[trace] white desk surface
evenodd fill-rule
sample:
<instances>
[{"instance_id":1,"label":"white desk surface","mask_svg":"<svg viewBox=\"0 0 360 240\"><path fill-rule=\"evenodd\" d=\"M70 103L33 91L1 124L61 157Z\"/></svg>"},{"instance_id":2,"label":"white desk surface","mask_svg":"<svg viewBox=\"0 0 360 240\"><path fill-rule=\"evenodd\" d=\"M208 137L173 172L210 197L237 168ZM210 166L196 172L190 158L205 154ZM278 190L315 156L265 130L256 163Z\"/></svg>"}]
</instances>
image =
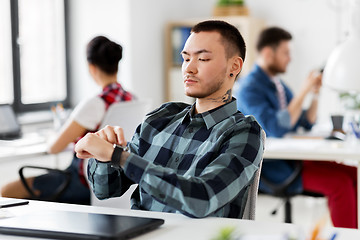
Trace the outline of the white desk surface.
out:
<instances>
[{"instance_id":1,"label":"white desk surface","mask_svg":"<svg viewBox=\"0 0 360 240\"><path fill-rule=\"evenodd\" d=\"M264 158L279 159L284 159L315 160L328 160L336 161L355 160L360 161L360 141L350 143L346 141L333 140L329 140L313 138L301 138L290 137L286 138L267 138L265 146Z\"/></svg>"},{"instance_id":2,"label":"white desk surface","mask_svg":"<svg viewBox=\"0 0 360 240\"><path fill-rule=\"evenodd\" d=\"M45 155L47 154L48 143L50 139L54 137L56 133L52 126L51 122L47 122L40 124L32 124L21 127L23 133L21 138L12 140L0 140L0 162L9 160L11 157L11 160L15 159L26 158Z\"/></svg>"},{"instance_id":3,"label":"white desk surface","mask_svg":"<svg viewBox=\"0 0 360 240\"><path fill-rule=\"evenodd\" d=\"M28 205L13 207L0 210L0 219L5 216L9 217L34 212L50 210L70 211L111 214L161 218L165 220L165 224L155 230L134 238L138 240L170 240L186 239L207 240L214 239L223 227L235 227L235 236L245 235L249 236L258 236L258 238L239 238L246 239L286 240L285 235L296 237L292 239L304 240L310 237L310 231L306 231L300 227L293 224L263 222L247 220L220 218L216 218L194 219L186 217L180 214L174 214L133 210L115 208L111 208L54 203L35 201L31 201ZM354 229L332 228L322 229L321 235L323 239L329 239L335 233L337 233L336 240L360 239L360 231ZM2 235L0 233L0 239L30 239L25 237Z\"/></svg>"},{"instance_id":4,"label":"white desk surface","mask_svg":"<svg viewBox=\"0 0 360 240\"><path fill-rule=\"evenodd\" d=\"M37 143L25 145L20 144L18 145L14 142L10 144L10 143L3 141L0 140L0 162L3 161L16 158L21 158L37 156L46 155L47 153L47 149L48 145L45 141Z\"/></svg>"},{"instance_id":5,"label":"white desk surface","mask_svg":"<svg viewBox=\"0 0 360 240\"><path fill-rule=\"evenodd\" d=\"M36 124L24 126L23 125L22 130L23 134L21 138L12 140L0 140L0 160L6 160L10 158L20 158L36 156L45 155L47 151L47 142L50 138L50 137L54 135L54 130L50 126L48 122L43 124Z\"/></svg>"}]
</instances>

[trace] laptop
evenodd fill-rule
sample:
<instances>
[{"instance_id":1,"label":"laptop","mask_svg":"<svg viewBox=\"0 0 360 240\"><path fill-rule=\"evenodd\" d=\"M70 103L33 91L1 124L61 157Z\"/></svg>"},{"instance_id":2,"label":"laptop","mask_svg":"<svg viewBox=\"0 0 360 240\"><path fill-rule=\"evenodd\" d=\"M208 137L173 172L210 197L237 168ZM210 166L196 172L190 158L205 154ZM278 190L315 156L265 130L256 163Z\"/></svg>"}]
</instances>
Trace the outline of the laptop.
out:
<instances>
[{"instance_id":1,"label":"laptop","mask_svg":"<svg viewBox=\"0 0 360 240\"><path fill-rule=\"evenodd\" d=\"M129 216L88 213L65 211L54 211L47 211L12 217L10 218L0 219L0 234L20 235L21 236L45 238L58 239L85 239L89 240L94 239L104 240L121 239L128 239L152 230L158 227L164 223L163 219L150 218Z\"/></svg>"},{"instance_id":2,"label":"laptop","mask_svg":"<svg viewBox=\"0 0 360 240\"><path fill-rule=\"evenodd\" d=\"M11 105L7 104L0 104L0 139L5 140L15 139L21 137L21 127L18 121Z\"/></svg>"}]
</instances>

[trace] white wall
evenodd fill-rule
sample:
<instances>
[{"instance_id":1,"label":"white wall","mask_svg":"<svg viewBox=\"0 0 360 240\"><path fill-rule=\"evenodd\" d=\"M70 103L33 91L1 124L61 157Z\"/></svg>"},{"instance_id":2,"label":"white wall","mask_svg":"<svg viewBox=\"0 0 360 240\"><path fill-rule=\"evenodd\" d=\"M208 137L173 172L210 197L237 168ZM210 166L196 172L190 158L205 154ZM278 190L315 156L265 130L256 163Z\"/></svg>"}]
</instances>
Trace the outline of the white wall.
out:
<instances>
[{"instance_id":1,"label":"white wall","mask_svg":"<svg viewBox=\"0 0 360 240\"><path fill-rule=\"evenodd\" d=\"M193 18L210 17L216 0L152 0L76 0L70 1L70 43L72 47L70 56L71 64L71 73L74 105L84 97L98 92L88 73L85 56L85 45L92 37L98 34L104 34L110 38L122 44L124 48L124 58L120 66L120 82L139 97L151 98L155 107L164 101L164 30L167 21ZM294 37L293 41L292 62L283 78L292 88L295 92L300 87L303 80L311 69L318 68L325 64L326 59L338 40L339 28L337 13L331 6L332 0L247 0L246 3L250 10L251 15L265 20L268 25L276 25L284 28L291 32ZM322 115L325 119L331 110L327 99L323 107Z\"/></svg>"},{"instance_id":2,"label":"white wall","mask_svg":"<svg viewBox=\"0 0 360 240\"><path fill-rule=\"evenodd\" d=\"M89 73L86 58L86 44L94 37L98 35L103 35L116 42L120 43L123 47L123 58L119 66L119 81L126 86L130 83L124 79L130 79L129 57L130 53L129 47L127 46L130 41L128 32L130 24L128 6L128 1L122 0L78 0L74 1L69 1L70 49L70 69L72 100L73 105L77 104L80 100L98 93L102 90L95 84Z\"/></svg>"}]
</instances>

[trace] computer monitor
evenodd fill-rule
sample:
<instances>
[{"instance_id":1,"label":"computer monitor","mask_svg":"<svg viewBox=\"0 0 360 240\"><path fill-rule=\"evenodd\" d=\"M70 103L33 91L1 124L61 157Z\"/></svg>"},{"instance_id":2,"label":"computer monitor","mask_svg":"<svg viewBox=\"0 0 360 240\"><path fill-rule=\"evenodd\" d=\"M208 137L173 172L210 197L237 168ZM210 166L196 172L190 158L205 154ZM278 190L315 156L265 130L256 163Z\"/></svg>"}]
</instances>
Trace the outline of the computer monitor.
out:
<instances>
[{"instance_id":1,"label":"computer monitor","mask_svg":"<svg viewBox=\"0 0 360 240\"><path fill-rule=\"evenodd\" d=\"M12 107L8 104L0 104L0 139L6 140L11 139L15 139L21 137L21 127L14 112Z\"/></svg>"}]
</instances>

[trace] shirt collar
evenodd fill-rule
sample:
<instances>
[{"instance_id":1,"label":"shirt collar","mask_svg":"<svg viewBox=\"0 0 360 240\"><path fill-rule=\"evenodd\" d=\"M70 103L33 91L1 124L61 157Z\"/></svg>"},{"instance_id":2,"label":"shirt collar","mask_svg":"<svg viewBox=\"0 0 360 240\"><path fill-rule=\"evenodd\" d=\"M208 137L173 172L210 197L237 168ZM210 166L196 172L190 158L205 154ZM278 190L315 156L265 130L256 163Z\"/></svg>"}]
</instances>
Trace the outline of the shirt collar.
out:
<instances>
[{"instance_id":1,"label":"shirt collar","mask_svg":"<svg viewBox=\"0 0 360 240\"><path fill-rule=\"evenodd\" d=\"M201 118L204 122L207 128L208 129L209 129L218 123L222 121L235 114L237 111L236 99L233 97L231 101L232 102L227 103L216 108L203 113L194 115L195 105L196 103L193 104L184 117L182 122L184 122L186 118L187 119L194 120L192 119L197 119Z\"/></svg>"},{"instance_id":2,"label":"shirt collar","mask_svg":"<svg viewBox=\"0 0 360 240\"><path fill-rule=\"evenodd\" d=\"M116 82L112 83L111 83L104 87L103 90L104 91L109 91L113 89L122 88L120 83Z\"/></svg>"},{"instance_id":3,"label":"shirt collar","mask_svg":"<svg viewBox=\"0 0 360 240\"><path fill-rule=\"evenodd\" d=\"M271 87L275 88L275 83L273 81L265 71L257 64L255 64L254 68L257 73L261 75L262 76L258 78L258 81L262 82L260 84L267 86L271 86Z\"/></svg>"}]
</instances>

